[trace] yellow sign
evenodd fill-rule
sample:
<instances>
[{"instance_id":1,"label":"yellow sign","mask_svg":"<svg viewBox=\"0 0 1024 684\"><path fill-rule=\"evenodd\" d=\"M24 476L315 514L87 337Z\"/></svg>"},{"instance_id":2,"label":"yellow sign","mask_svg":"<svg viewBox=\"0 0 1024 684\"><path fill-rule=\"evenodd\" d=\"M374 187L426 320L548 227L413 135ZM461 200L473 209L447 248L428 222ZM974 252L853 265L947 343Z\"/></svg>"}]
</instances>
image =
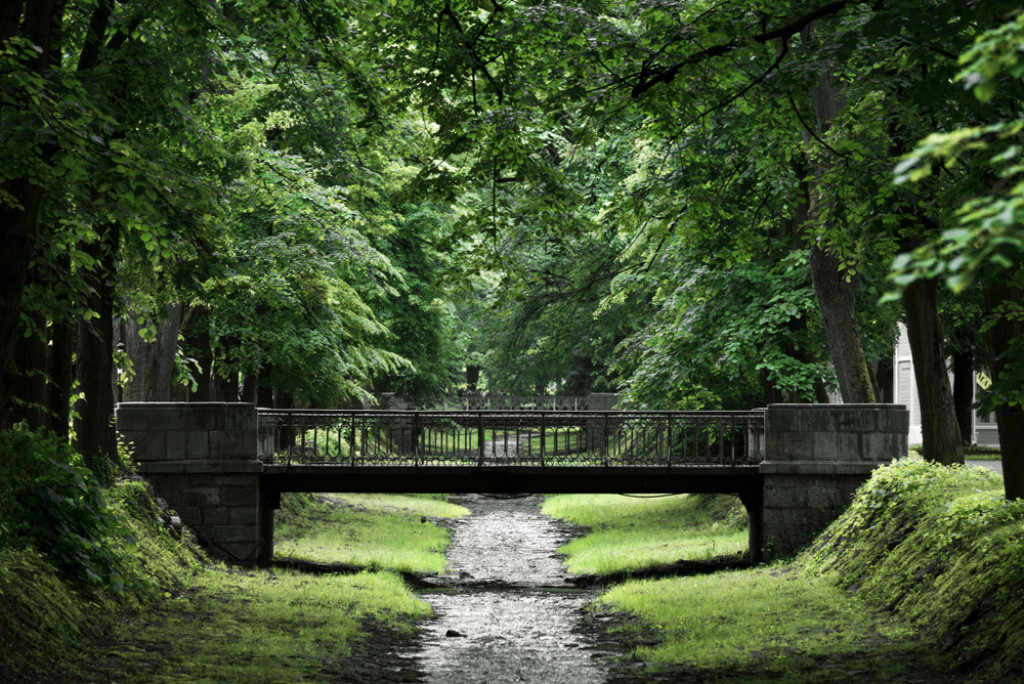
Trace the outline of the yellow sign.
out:
<instances>
[{"instance_id":1,"label":"yellow sign","mask_svg":"<svg viewBox=\"0 0 1024 684\"><path fill-rule=\"evenodd\" d=\"M983 390L987 390L991 386L992 382L991 378L983 372L978 372L976 376L976 381L979 387Z\"/></svg>"}]
</instances>

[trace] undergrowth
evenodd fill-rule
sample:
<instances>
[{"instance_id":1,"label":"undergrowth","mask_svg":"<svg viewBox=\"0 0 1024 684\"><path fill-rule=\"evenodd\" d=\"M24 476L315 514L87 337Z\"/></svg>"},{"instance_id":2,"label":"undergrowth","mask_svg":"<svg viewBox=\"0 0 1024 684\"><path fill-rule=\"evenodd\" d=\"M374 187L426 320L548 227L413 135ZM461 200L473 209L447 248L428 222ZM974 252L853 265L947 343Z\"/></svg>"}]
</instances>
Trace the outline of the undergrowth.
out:
<instances>
[{"instance_id":1,"label":"undergrowth","mask_svg":"<svg viewBox=\"0 0 1024 684\"><path fill-rule=\"evenodd\" d=\"M68 445L45 434L18 428L0 433L0 592L0 682L76 681L80 653L87 640L109 629L119 616L151 604L178 587L201 566L197 550L172 538L160 521L161 512L142 483L124 481L104 490Z\"/></svg>"}]
</instances>

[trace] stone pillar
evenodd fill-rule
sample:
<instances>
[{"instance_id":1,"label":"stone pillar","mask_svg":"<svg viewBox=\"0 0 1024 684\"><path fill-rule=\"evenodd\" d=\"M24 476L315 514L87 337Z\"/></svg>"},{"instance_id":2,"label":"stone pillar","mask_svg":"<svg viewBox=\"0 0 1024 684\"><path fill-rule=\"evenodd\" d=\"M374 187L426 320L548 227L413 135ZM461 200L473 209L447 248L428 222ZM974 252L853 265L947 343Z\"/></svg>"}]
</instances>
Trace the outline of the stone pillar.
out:
<instances>
[{"instance_id":1,"label":"stone pillar","mask_svg":"<svg viewBox=\"0 0 1024 684\"><path fill-rule=\"evenodd\" d=\"M765 461L759 466L764 479L762 523L763 557L768 560L792 555L811 542L820 531L839 516L851 501L854 492L870 475L875 468L906 455L909 414L904 406L888 404L819 404L815 405L775 404L768 407L766 413Z\"/></svg>"},{"instance_id":2,"label":"stone pillar","mask_svg":"<svg viewBox=\"0 0 1024 684\"><path fill-rule=\"evenodd\" d=\"M139 472L194 532L210 553L225 560L245 564L261 564L269 562L272 552L272 510L262 510L272 505L272 497L261 496L260 482L263 465L257 458L257 412L254 404L213 402L165 403L120 403L116 410L117 429L125 440L133 445Z\"/></svg>"}]
</instances>

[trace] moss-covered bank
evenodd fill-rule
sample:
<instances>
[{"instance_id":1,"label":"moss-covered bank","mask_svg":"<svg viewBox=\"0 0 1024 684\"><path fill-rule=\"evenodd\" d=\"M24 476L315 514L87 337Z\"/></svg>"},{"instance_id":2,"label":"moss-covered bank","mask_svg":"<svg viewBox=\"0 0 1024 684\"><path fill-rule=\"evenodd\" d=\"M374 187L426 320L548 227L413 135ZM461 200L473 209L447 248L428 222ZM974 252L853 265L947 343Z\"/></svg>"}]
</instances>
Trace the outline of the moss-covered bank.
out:
<instances>
[{"instance_id":1,"label":"moss-covered bank","mask_svg":"<svg viewBox=\"0 0 1024 684\"><path fill-rule=\"evenodd\" d=\"M329 681L346 668L353 647L371 628L389 634L410 633L419 619L430 613L429 606L415 598L394 569L396 565L420 571L442 568L448 533L422 521L424 517L459 516L465 510L435 498L358 500L359 509L317 503L310 497L288 496L283 517L284 537L296 555L324 562L317 553L324 527L346 542L346 561L382 570L348 575L307 575L280 569L255 571L227 567L204 556L187 530L181 539L162 522L168 518L143 482L127 477L112 487L101 488L66 443L25 429L0 432L0 654L0 682L97 682L120 681L213 682Z\"/></svg>"},{"instance_id":2,"label":"moss-covered bank","mask_svg":"<svg viewBox=\"0 0 1024 684\"><path fill-rule=\"evenodd\" d=\"M162 512L150 496L144 484L127 478L112 488L102 489L66 442L45 434L17 428L0 433L0 682L79 681L78 667L88 639L109 629L121 614L137 612L179 587L183 579L199 570L201 560L193 545L176 540L161 522Z\"/></svg>"},{"instance_id":3,"label":"moss-covered bank","mask_svg":"<svg viewBox=\"0 0 1024 684\"><path fill-rule=\"evenodd\" d=\"M941 650L950 654L958 671L992 679L1024 679L1024 500L1005 501L1001 477L982 467L946 467L909 460L879 470L861 489L851 506L795 563L804 572L830 575L836 583L869 603L885 607L901 620L937 642Z\"/></svg>"},{"instance_id":4,"label":"moss-covered bank","mask_svg":"<svg viewBox=\"0 0 1024 684\"><path fill-rule=\"evenodd\" d=\"M1024 501L1003 501L1001 477L985 469L941 466L907 460L878 470L860 490L846 513L822 533L813 545L789 563L715 576L625 583L604 594L600 605L634 613L640 620L626 628L639 636L638 656L660 669L691 676L792 681L845 681L853 675L870 681L1024 681Z\"/></svg>"}]
</instances>

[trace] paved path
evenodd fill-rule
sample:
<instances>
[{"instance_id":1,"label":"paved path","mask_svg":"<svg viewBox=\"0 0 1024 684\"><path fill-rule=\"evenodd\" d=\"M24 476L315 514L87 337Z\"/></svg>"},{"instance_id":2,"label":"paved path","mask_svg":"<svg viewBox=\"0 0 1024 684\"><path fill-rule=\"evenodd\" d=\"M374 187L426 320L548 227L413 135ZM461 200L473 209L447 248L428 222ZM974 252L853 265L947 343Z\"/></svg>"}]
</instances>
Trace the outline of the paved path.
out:
<instances>
[{"instance_id":1,"label":"paved path","mask_svg":"<svg viewBox=\"0 0 1024 684\"><path fill-rule=\"evenodd\" d=\"M966 460L967 465L986 467L1001 475L1003 473L1002 462L999 460Z\"/></svg>"}]
</instances>

